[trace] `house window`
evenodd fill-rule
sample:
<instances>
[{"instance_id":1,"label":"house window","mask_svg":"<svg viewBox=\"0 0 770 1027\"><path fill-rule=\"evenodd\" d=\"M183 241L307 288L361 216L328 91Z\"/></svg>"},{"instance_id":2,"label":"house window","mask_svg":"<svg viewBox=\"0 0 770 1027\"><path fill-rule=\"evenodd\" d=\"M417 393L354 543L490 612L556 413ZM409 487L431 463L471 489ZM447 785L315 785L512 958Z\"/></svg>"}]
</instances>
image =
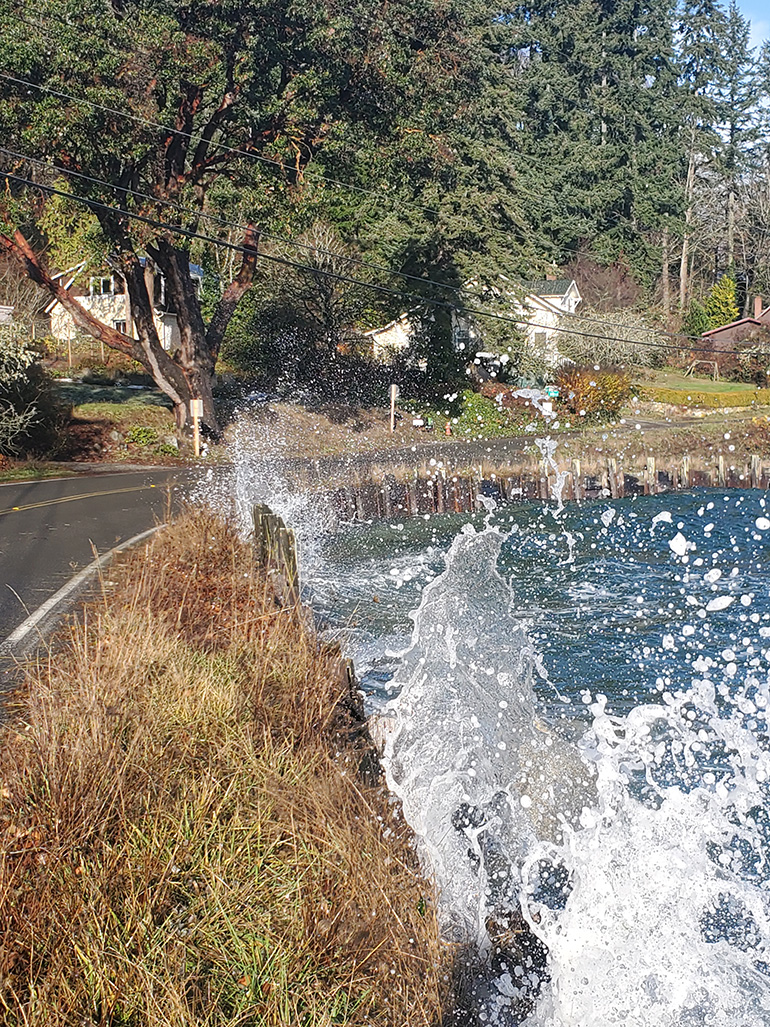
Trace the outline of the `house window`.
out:
<instances>
[{"instance_id":1,"label":"house window","mask_svg":"<svg viewBox=\"0 0 770 1027\"><path fill-rule=\"evenodd\" d=\"M123 334L127 334L127 324L126 320L116 320L112 322L115 330Z\"/></svg>"},{"instance_id":2,"label":"house window","mask_svg":"<svg viewBox=\"0 0 770 1027\"><path fill-rule=\"evenodd\" d=\"M114 295L114 279L111 277L92 277L90 280L90 296L107 295Z\"/></svg>"}]
</instances>

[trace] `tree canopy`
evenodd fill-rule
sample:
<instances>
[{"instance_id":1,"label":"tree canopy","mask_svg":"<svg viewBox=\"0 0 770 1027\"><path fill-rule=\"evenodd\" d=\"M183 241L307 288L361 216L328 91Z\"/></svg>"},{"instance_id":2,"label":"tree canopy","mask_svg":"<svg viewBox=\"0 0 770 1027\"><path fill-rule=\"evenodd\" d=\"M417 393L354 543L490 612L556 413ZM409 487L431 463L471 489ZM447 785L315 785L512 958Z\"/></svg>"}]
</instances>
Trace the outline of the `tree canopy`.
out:
<instances>
[{"instance_id":1,"label":"tree canopy","mask_svg":"<svg viewBox=\"0 0 770 1027\"><path fill-rule=\"evenodd\" d=\"M443 240L451 234L482 235L468 223L441 227L442 214L423 217L417 230L403 203L427 196L426 184L462 172L463 158L451 149L461 134L449 130L461 104L471 104L479 75L483 77L491 29L488 10L477 5L413 4L388 22L370 0L341 9L328 3L248 2L124 2L44 0L22 12L5 0L0 7L0 70L5 72L0 110L3 167L14 175L5 199L3 246L71 313L78 326L141 361L175 403L180 423L190 397L202 397L212 427L211 380L222 339L235 308L255 277L259 232L292 234L321 213L335 215L344 232L387 234L394 264L416 266L430 251L436 264L453 257ZM57 243L55 225L83 217L81 207L89 213L87 231L126 286L136 337L99 323L53 277L42 253ZM242 224L241 258L206 321L188 272L196 235L222 238L221 222ZM154 265L163 276L182 339L176 355L163 350L153 316L147 270ZM385 206L369 217L355 203L355 186L380 189ZM56 218L50 219L50 203L23 182L65 183ZM353 180L353 192L330 181L329 167ZM491 213L499 217L506 200L501 194Z\"/></svg>"},{"instance_id":2,"label":"tree canopy","mask_svg":"<svg viewBox=\"0 0 770 1027\"><path fill-rule=\"evenodd\" d=\"M736 279L739 310L746 308L752 291L770 290L766 97L770 89L767 46L757 55L735 0L727 8L717 0L528 0L502 9L483 0L355 0L343 8L333 3L186 0L36 0L22 10L11 0L0 0L0 165L7 173L0 242L32 278L69 310L79 327L141 361L175 403L180 424L191 396L204 398L207 420L216 427L210 389L216 360L235 311L250 288L264 298L294 296L296 318L334 347L367 321L388 319L408 308L438 360L447 359L452 315L468 284L489 297L498 285L561 268L614 265L668 311L674 282L682 316L727 271ZM99 323L53 275L77 257L111 268L128 293L134 332ZM152 274L160 274L181 334L177 352L164 351L154 316ZM191 258L207 267L206 295L198 296L188 271ZM359 279L365 292L340 288L343 278Z\"/></svg>"}]
</instances>

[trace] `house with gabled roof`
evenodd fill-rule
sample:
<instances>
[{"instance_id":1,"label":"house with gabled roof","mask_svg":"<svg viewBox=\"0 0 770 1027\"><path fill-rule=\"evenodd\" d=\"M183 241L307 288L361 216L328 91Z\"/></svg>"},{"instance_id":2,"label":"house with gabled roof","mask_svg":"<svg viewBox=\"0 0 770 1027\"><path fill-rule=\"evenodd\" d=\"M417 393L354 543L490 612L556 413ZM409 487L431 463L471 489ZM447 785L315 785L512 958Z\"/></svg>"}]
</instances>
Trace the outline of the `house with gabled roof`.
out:
<instances>
[{"instance_id":1,"label":"house with gabled roof","mask_svg":"<svg viewBox=\"0 0 770 1027\"><path fill-rule=\"evenodd\" d=\"M753 316L741 318L703 333L701 337L704 344L697 354L698 359L709 359L708 351L712 352L714 361L720 372L736 364L736 355L735 351L762 343L766 348L770 347L770 306L765 306L761 296L755 296Z\"/></svg>"},{"instance_id":2,"label":"house with gabled roof","mask_svg":"<svg viewBox=\"0 0 770 1027\"><path fill-rule=\"evenodd\" d=\"M583 299L574 279L548 278L515 283L501 275L502 285L495 290L497 297L503 295L509 298L509 308L503 314L519 321L518 328L530 344L531 350L551 366L557 366L560 361L558 343L560 322L565 315L574 314ZM383 327L366 332L364 336L370 340L374 359L386 361L393 355L406 349L414 338L414 331L408 314L404 314ZM483 324L483 318L479 318L480 325L467 318L459 316L453 319L454 346L458 351L466 352L471 360L493 359L502 355L486 349L483 334L479 329ZM482 309L484 304L481 298L476 305ZM472 282L467 289L473 290ZM503 313L498 306L496 312Z\"/></svg>"},{"instance_id":3,"label":"house with gabled roof","mask_svg":"<svg viewBox=\"0 0 770 1027\"><path fill-rule=\"evenodd\" d=\"M71 288L81 305L103 323L133 338L137 338L130 307L130 300L123 280L116 274L91 275L86 288ZM152 298L153 316L159 339L164 349L173 352L180 345L180 336L176 314L167 296L164 278L147 258L139 258L145 269L145 283ZM57 301L53 301L46 310L51 319L51 333L58 341L65 342L74 340L77 334L77 328L71 314ZM85 267L83 263L53 277L60 277L68 289ZM203 269L198 265L190 263L190 276L199 295L203 281Z\"/></svg>"}]
</instances>

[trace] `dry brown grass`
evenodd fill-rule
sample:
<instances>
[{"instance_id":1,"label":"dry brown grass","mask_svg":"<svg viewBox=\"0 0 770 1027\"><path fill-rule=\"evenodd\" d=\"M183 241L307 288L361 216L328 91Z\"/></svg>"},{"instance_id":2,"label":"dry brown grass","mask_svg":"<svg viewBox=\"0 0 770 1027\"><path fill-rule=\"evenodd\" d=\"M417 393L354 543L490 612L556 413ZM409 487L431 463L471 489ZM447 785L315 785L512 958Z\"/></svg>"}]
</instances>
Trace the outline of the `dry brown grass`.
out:
<instances>
[{"instance_id":1,"label":"dry brown grass","mask_svg":"<svg viewBox=\"0 0 770 1027\"><path fill-rule=\"evenodd\" d=\"M293 611L279 610L245 547L226 525L200 512L157 534L148 549L129 558L107 600L92 607L50 654L33 666L0 741L0 1017L7 1024L54 1027L93 1025L385 1025L417 1027L440 1021L443 973L430 890L419 877L407 830L381 786L364 780L358 770L368 751L334 651L324 649Z\"/></svg>"}]
</instances>

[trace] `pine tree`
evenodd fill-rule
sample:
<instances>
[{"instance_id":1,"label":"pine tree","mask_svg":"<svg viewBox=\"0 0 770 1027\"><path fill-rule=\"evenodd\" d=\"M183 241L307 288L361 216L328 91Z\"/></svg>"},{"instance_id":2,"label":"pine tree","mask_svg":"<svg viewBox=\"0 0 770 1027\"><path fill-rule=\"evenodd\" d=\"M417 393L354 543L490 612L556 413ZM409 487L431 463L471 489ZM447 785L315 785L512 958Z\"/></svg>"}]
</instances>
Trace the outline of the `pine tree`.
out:
<instances>
[{"instance_id":1,"label":"pine tree","mask_svg":"<svg viewBox=\"0 0 770 1027\"><path fill-rule=\"evenodd\" d=\"M711 328L717 328L730 323L738 319L739 313L737 298L737 288L735 278L731 275L724 275L714 286L705 304L705 311Z\"/></svg>"}]
</instances>

